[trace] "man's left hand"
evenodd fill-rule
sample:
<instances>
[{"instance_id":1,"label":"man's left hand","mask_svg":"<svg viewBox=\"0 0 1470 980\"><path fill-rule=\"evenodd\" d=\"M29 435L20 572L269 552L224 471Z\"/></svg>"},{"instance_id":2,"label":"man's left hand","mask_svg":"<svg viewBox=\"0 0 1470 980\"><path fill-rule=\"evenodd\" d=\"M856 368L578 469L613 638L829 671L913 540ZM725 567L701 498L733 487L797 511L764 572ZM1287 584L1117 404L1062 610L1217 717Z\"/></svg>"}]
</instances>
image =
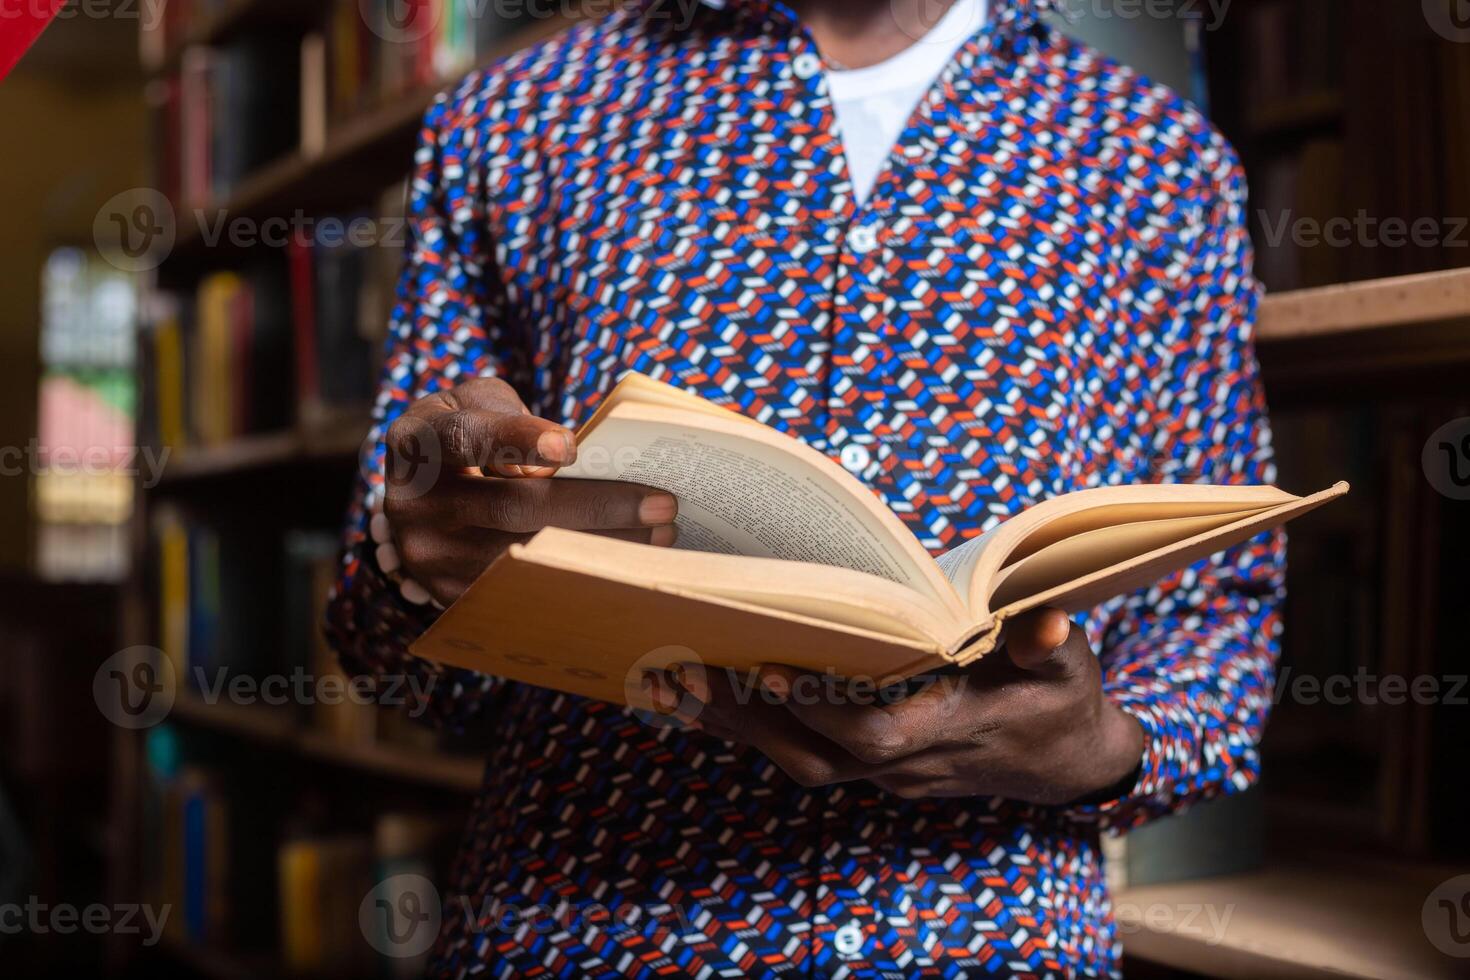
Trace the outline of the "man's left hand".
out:
<instances>
[{"instance_id":1,"label":"man's left hand","mask_svg":"<svg viewBox=\"0 0 1470 980\"><path fill-rule=\"evenodd\" d=\"M670 708L683 699L679 713L690 727L761 750L799 784L812 787L865 778L902 798L996 796L1052 806L1123 793L1140 764L1144 737L1139 724L1103 694L1100 667L1083 631L1056 609L1042 609L1018 618L1007 625L1003 647L967 669L940 672L918 691L902 699L874 697L875 684L863 688L869 697L847 697L844 682L779 666L762 667L755 679L763 690L751 690L738 672L687 665L672 674L659 675L654 687L655 700ZM692 711L675 686L697 701Z\"/></svg>"}]
</instances>

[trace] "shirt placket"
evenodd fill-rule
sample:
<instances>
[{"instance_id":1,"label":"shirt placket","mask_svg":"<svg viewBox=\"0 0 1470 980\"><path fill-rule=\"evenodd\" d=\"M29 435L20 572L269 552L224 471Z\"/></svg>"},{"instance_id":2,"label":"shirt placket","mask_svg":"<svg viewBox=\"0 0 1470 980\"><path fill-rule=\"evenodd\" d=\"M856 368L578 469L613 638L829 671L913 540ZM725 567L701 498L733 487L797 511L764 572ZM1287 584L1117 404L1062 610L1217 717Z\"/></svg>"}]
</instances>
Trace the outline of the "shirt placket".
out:
<instances>
[{"instance_id":1,"label":"shirt placket","mask_svg":"<svg viewBox=\"0 0 1470 980\"><path fill-rule=\"evenodd\" d=\"M885 215L892 210L889 196L873 195L862 207L854 204L849 177L843 172L847 185L825 196L813 229L833 248L833 283L828 314L825 414L820 426L824 450L857 478L876 485L891 462L902 434L887 423L886 410L895 401L897 361L891 343L889 251L884 247ZM816 791L817 835L812 871L816 885L812 903L810 975L825 976L867 972L884 959L879 943L884 910L873 905L871 886L881 878L881 860L872 848L848 846L851 799L839 788ZM819 117L819 124L832 133L836 123L823 63L808 32L779 4L773 4L766 28L786 35L777 71L808 86L803 104Z\"/></svg>"}]
</instances>

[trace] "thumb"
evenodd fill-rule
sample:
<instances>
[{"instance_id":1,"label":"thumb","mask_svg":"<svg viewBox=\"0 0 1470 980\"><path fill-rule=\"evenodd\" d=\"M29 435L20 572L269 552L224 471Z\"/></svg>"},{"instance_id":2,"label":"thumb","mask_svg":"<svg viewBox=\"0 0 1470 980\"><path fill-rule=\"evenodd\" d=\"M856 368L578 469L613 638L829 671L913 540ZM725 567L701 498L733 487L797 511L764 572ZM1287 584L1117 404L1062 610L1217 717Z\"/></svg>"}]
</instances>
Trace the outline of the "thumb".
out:
<instances>
[{"instance_id":1,"label":"thumb","mask_svg":"<svg viewBox=\"0 0 1470 980\"><path fill-rule=\"evenodd\" d=\"M1016 666L1028 672L1043 669L1058 655L1070 636L1072 625L1064 611L1055 608L1045 607L1025 613L1007 625L1005 646L1009 657Z\"/></svg>"}]
</instances>

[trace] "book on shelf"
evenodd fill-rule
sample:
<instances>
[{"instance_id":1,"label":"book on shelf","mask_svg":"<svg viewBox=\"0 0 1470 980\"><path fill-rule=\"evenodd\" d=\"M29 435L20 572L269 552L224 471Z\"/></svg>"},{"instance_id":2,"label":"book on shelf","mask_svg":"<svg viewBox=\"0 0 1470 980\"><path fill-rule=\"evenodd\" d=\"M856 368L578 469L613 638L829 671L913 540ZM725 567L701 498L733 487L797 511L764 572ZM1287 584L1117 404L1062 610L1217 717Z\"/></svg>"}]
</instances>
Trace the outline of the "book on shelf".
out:
<instances>
[{"instance_id":1,"label":"book on shelf","mask_svg":"<svg viewBox=\"0 0 1470 980\"><path fill-rule=\"evenodd\" d=\"M667 549L551 527L500 556L411 648L431 660L609 701L650 707L640 682L642 669L662 669L692 654L710 666L749 669L775 656L798 668L895 681L929 670L971 664L997 646L1006 620L1043 605L1079 612L1282 524L1347 492L1346 483L1302 498L1269 486L1143 485L1092 488L1045 500L935 559L877 495L821 452L753 420L638 374L628 374L577 433L578 459L556 477L634 481L674 493L680 502L677 548ZM524 613L553 601L577 612L551 621Z\"/></svg>"},{"instance_id":2,"label":"book on shelf","mask_svg":"<svg viewBox=\"0 0 1470 980\"><path fill-rule=\"evenodd\" d=\"M255 171L298 150L299 135L301 44L291 35L264 33L216 47L191 46L181 54L178 79L162 79L147 90L155 113L154 130L160 141L155 164L157 185L178 207L202 208L226 197Z\"/></svg>"},{"instance_id":3,"label":"book on shelf","mask_svg":"<svg viewBox=\"0 0 1470 980\"><path fill-rule=\"evenodd\" d=\"M291 840L282 845L278 856L279 906L282 964L292 976L363 976L372 974L372 958L358 926L358 907L372 887L373 849L371 838L363 834L341 834Z\"/></svg>"},{"instance_id":4,"label":"book on shelf","mask_svg":"<svg viewBox=\"0 0 1470 980\"><path fill-rule=\"evenodd\" d=\"M285 431L294 425L306 430L331 430L345 422L364 422L368 416L402 256L393 230L401 227L403 184L397 183L381 195L374 237L296 235L282 252L266 252L243 268L210 273L199 281L193 296L160 294L152 299L149 326L144 332L142 429L160 446L223 445L245 436ZM346 227L370 221L365 212L338 220Z\"/></svg>"},{"instance_id":5,"label":"book on shelf","mask_svg":"<svg viewBox=\"0 0 1470 980\"><path fill-rule=\"evenodd\" d=\"M243 522L208 521L189 516L182 508L162 504L152 510L152 549L156 581L156 636L180 686L211 697L222 696L233 676L261 677L281 670L274 619L264 614L277 604L276 585L280 581L282 564L275 537Z\"/></svg>"},{"instance_id":6,"label":"book on shelf","mask_svg":"<svg viewBox=\"0 0 1470 980\"><path fill-rule=\"evenodd\" d=\"M406 6L395 0L336 0L325 27L325 86L333 120L349 119L413 92L419 92L467 71L519 28L531 15L527 7L514 15L494 5L479 5L461 0L430 0Z\"/></svg>"},{"instance_id":7,"label":"book on shelf","mask_svg":"<svg viewBox=\"0 0 1470 980\"><path fill-rule=\"evenodd\" d=\"M388 907L397 910L413 875L436 881L443 867L458 824L458 815L416 812L388 812L375 819L370 833L297 833L281 845L277 859L282 966L295 976L380 976L388 978L423 976L425 957L379 955L374 949L395 950L394 939L386 934L366 935L363 930L373 924L386 929L386 919L361 916L362 904L369 899L386 902Z\"/></svg>"}]
</instances>

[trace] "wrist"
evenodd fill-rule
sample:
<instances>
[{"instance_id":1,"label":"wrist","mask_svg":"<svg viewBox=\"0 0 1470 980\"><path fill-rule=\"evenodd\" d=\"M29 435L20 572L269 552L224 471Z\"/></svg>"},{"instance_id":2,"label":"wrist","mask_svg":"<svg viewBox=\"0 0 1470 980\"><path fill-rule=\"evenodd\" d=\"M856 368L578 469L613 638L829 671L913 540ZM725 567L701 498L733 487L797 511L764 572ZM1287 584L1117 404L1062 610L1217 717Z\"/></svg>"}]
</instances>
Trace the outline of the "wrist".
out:
<instances>
[{"instance_id":1,"label":"wrist","mask_svg":"<svg viewBox=\"0 0 1470 980\"><path fill-rule=\"evenodd\" d=\"M1103 703L1098 718L1095 764L1092 782L1093 788L1081 802L1106 802L1128 794L1137 780L1142 765L1145 746L1145 734L1138 720L1103 695Z\"/></svg>"}]
</instances>

